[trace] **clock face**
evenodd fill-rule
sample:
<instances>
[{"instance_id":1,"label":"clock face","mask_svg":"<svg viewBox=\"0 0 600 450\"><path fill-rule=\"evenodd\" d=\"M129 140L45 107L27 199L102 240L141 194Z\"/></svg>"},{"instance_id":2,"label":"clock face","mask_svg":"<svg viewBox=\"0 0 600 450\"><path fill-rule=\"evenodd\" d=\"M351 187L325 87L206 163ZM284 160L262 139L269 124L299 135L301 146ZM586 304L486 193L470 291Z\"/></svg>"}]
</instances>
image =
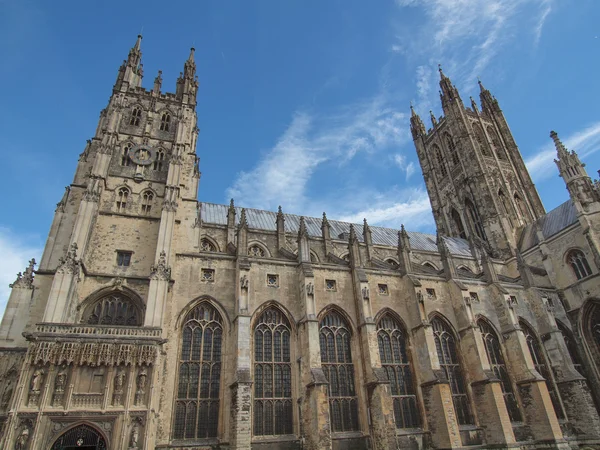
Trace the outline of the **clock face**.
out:
<instances>
[{"instance_id":1,"label":"clock face","mask_svg":"<svg viewBox=\"0 0 600 450\"><path fill-rule=\"evenodd\" d=\"M135 164L144 166L149 165L154 161L156 156L156 152L154 148L148 145L144 144L140 144L133 147L129 150L129 157Z\"/></svg>"}]
</instances>

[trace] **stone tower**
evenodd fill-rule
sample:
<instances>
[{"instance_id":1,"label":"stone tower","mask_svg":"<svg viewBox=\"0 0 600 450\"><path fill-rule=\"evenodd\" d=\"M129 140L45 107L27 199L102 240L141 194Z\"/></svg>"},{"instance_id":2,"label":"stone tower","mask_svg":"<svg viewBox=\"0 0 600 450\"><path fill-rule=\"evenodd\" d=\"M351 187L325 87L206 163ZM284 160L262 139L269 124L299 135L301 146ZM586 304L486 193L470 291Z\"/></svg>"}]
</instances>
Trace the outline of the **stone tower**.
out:
<instances>
[{"instance_id":1,"label":"stone tower","mask_svg":"<svg viewBox=\"0 0 600 450\"><path fill-rule=\"evenodd\" d=\"M471 107L465 107L457 89L440 68L440 96L444 115L438 121L431 112L432 129L427 130L419 116L412 110L411 129L430 199L437 228L442 233L451 236L473 239L480 242L495 254L507 256L513 255L520 230L544 214L545 210L529 175L498 102L480 82L481 111L471 97Z\"/></svg>"}]
</instances>

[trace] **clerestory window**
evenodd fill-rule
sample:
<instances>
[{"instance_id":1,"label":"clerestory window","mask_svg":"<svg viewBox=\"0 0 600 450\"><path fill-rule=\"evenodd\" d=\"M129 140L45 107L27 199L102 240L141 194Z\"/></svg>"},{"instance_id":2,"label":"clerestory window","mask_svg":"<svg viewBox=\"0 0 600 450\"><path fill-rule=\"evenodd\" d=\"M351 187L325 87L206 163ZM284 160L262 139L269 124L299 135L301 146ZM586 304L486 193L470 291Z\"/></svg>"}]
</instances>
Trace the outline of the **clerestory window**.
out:
<instances>
[{"instance_id":1,"label":"clerestory window","mask_svg":"<svg viewBox=\"0 0 600 450\"><path fill-rule=\"evenodd\" d=\"M163 131L170 131L170 128L171 118L170 114L166 112L162 114L160 126L160 130Z\"/></svg>"},{"instance_id":2,"label":"clerestory window","mask_svg":"<svg viewBox=\"0 0 600 450\"><path fill-rule=\"evenodd\" d=\"M133 126L139 126L141 121L142 111L140 107L134 107L131 115L129 124Z\"/></svg>"},{"instance_id":3,"label":"clerestory window","mask_svg":"<svg viewBox=\"0 0 600 450\"><path fill-rule=\"evenodd\" d=\"M589 276L592 274L591 268L584 254L581 250L576 249L569 252L566 259L577 279L579 280Z\"/></svg>"}]
</instances>

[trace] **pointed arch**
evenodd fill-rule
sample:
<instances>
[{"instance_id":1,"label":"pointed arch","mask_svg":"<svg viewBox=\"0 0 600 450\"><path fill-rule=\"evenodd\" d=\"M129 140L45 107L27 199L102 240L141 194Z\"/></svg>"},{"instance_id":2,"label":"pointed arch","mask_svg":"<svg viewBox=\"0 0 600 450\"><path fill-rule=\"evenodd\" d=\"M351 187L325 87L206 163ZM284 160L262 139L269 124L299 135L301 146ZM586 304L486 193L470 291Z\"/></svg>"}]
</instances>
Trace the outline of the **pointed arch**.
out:
<instances>
[{"instance_id":1,"label":"pointed arch","mask_svg":"<svg viewBox=\"0 0 600 450\"><path fill-rule=\"evenodd\" d=\"M141 192L140 196L141 198L141 215L149 215L152 209L153 202L156 196L155 192L151 189L148 188Z\"/></svg>"},{"instance_id":2,"label":"pointed arch","mask_svg":"<svg viewBox=\"0 0 600 450\"><path fill-rule=\"evenodd\" d=\"M485 233L482 221L478 210L472 201L467 197L465 200L465 207L468 212L472 225L473 229L478 237L481 239L486 240Z\"/></svg>"},{"instance_id":3,"label":"pointed arch","mask_svg":"<svg viewBox=\"0 0 600 450\"><path fill-rule=\"evenodd\" d=\"M159 171L163 170L164 163L166 158L166 151L164 148L160 147L156 150L155 158L153 164L153 170Z\"/></svg>"},{"instance_id":4,"label":"pointed arch","mask_svg":"<svg viewBox=\"0 0 600 450\"><path fill-rule=\"evenodd\" d=\"M457 210L453 207L452 206L451 213L451 217L454 223L458 236L464 239L468 238L467 237L466 233L461 216L460 215Z\"/></svg>"},{"instance_id":5,"label":"pointed arch","mask_svg":"<svg viewBox=\"0 0 600 450\"><path fill-rule=\"evenodd\" d=\"M571 268L573 273L578 281L589 276L592 274L591 266L590 266L584 253L581 249L577 248L569 249L565 254L565 261Z\"/></svg>"},{"instance_id":6,"label":"pointed arch","mask_svg":"<svg viewBox=\"0 0 600 450\"><path fill-rule=\"evenodd\" d=\"M193 439L217 437L220 400L222 346L224 332L223 325L223 317L209 299L204 299L188 310L183 318L179 354L175 401L173 419L173 439Z\"/></svg>"},{"instance_id":7,"label":"pointed arch","mask_svg":"<svg viewBox=\"0 0 600 450\"><path fill-rule=\"evenodd\" d=\"M458 340L456 332L450 323L444 316L437 312L433 312L430 316L430 322L433 329L435 345L441 369L443 370L449 383L455 412L459 425L474 424L470 403L467 392L465 379L459 356L458 346Z\"/></svg>"},{"instance_id":8,"label":"pointed arch","mask_svg":"<svg viewBox=\"0 0 600 450\"><path fill-rule=\"evenodd\" d=\"M221 251L217 241L209 235L203 234L200 240L200 251L207 252L219 252Z\"/></svg>"},{"instance_id":9,"label":"pointed arch","mask_svg":"<svg viewBox=\"0 0 600 450\"><path fill-rule=\"evenodd\" d=\"M441 176L442 178L446 176L447 176L447 168L446 168L444 159L440 147L436 144L435 143L432 147L432 151L436 162L439 167Z\"/></svg>"},{"instance_id":10,"label":"pointed arch","mask_svg":"<svg viewBox=\"0 0 600 450\"><path fill-rule=\"evenodd\" d=\"M167 109L162 111L161 112L160 126L159 127L160 131L164 131L167 132L172 131L172 116L173 116L172 112Z\"/></svg>"},{"instance_id":11,"label":"pointed arch","mask_svg":"<svg viewBox=\"0 0 600 450\"><path fill-rule=\"evenodd\" d=\"M504 354L498 332L491 322L483 316L479 316L477 320L477 324L482 335L489 364L492 371L499 380L504 400L511 422L522 422L522 417L521 412L519 408L512 381L505 361Z\"/></svg>"},{"instance_id":12,"label":"pointed arch","mask_svg":"<svg viewBox=\"0 0 600 450\"><path fill-rule=\"evenodd\" d=\"M256 240L251 240L253 241L248 242L248 255L254 257L265 257L270 258L271 254L269 250L266 245L261 242Z\"/></svg>"},{"instance_id":13,"label":"pointed arch","mask_svg":"<svg viewBox=\"0 0 600 450\"><path fill-rule=\"evenodd\" d=\"M127 186L120 186L115 191L116 200L115 204L116 212L120 213L124 213L128 206L128 202L131 195L131 189Z\"/></svg>"},{"instance_id":14,"label":"pointed arch","mask_svg":"<svg viewBox=\"0 0 600 450\"><path fill-rule=\"evenodd\" d=\"M391 266L392 266L393 269L397 269L399 266L399 261L395 258L393 258L389 257L385 259L385 262Z\"/></svg>"},{"instance_id":15,"label":"pointed arch","mask_svg":"<svg viewBox=\"0 0 600 450\"><path fill-rule=\"evenodd\" d=\"M145 305L140 296L129 288L122 286L118 288L113 287L100 289L91 294L78 306L78 310L83 310L81 317L81 323L85 323L93 325L142 326L144 318Z\"/></svg>"},{"instance_id":16,"label":"pointed arch","mask_svg":"<svg viewBox=\"0 0 600 450\"><path fill-rule=\"evenodd\" d=\"M460 164L458 152L456 146L456 145L451 135L447 132L445 132L444 135L444 139L450 155L450 158L453 164L453 166L456 166Z\"/></svg>"},{"instance_id":17,"label":"pointed arch","mask_svg":"<svg viewBox=\"0 0 600 450\"><path fill-rule=\"evenodd\" d=\"M87 422L79 422L69 427L53 441L50 450L60 450L64 448L78 447L93 448L100 450L106 450L109 440L104 433L93 425Z\"/></svg>"},{"instance_id":18,"label":"pointed arch","mask_svg":"<svg viewBox=\"0 0 600 450\"><path fill-rule=\"evenodd\" d=\"M439 270L435 264L433 262L429 261L424 261L422 264L422 266L427 267L436 271L436 272L439 271Z\"/></svg>"},{"instance_id":19,"label":"pointed arch","mask_svg":"<svg viewBox=\"0 0 600 450\"><path fill-rule=\"evenodd\" d=\"M339 308L331 306L325 308L319 316L319 337L322 369L328 381L328 390L331 424L332 432L359 431L358 416L358 402L355 384L351 344L352 332L350 328L350 323Z\"/></svg>"},{"instance_id":20,"label":"pointed arch","mask_svg":"<svg viewBox=\"0 0 600 450\"><path fill-rule=\"evenodd\" d=\"M390 383L396 428L414 428L419 427L421 422L418 407L411 359L409 354L408 335L405 325L399 316L388 307L378 313L376 323L378 344L381 363Z\"/></svg>"},{"instance_id":21,"label":"pointed arch","mask_svg":"<svg viewBox=\"0 0 600 450\"><path fill-rule=\"evenodd\" d=\"M130 151L134 146L134 145L135 144L130 141L125 141L121 146L121 154L120 165L123 166L130 166L132 162L129 155Z\"/></svg>"},{"instance_id":22,"label":"pointed arch","mask_svg":"<svg viewBox=\"0 0 600 450\"><path fill-rule=\"evenodd\" d=\"M478 147L480 151L483 156L490 156L487 146L485 134L481 125L475 122L473 126L475 137Z\"/></svg>"},{"instance_id":23,"label":"pointed arch","mask_svg":"<svg viewBox=\"0 0 600 450\"><path fill-rule=\"evenodd\" d=\"M500 140L498 135L496 131L492 125L488 125L487 128L488 135L490 138L492 144L492 148L498 159L499 160L506 160L506 156Z\"/></svg>"},{"instance_id":24,"label":"pointed arch","mask_svg":"<svg viewBox=\"0 0 600 450\"><path fill-rule=\"evenodd\" d=\"M575 338L573 333L570 328L563 324L560 320L556 319L557 326L560 331L562 335L570 357L574 367L582 376L586 377L585 368L580 357L579 352Z\"/></svg>"},{"instance_id":25,"label":"pointed arch","mask_svg":"<svg viewBox=\"0 0 600 450\"><path fill-rule=\"evenodd\" d=\"M595 369L597 373L600 373L600 299L596 298L591 298L586 301L581 309L581 313L579 322L580 334L583 338L584 345L588 354L588 360L592 362L592 365L596 365L591 370Z\"/></svg>"},{"instance_id":26,"label":"pointed arch","mask_svg":"<svg viewBox=\"0 0 600 450\"><path fill-rule=\"evenodd\" d=\"M516 191L513 196L515 203L517 206L519 212L523 220L528 220L530 217L527 205L521 197Z\"/></svg>"},{"instance_id":27,"label":"pointed arch","mask_svg":"<svg viewBox=\"0 0 600 450\"><path fill-rule=\"evenodd\" d=\"M130 126L139 126L141 121L143 108L141 105L136 104L132 107L131 112L129 123Z\"/></svg>"},{"instance_id":28,"label":"pointed arch","mask_svg":"<svg viewBox=\"0 0 600 450\"><path fill-rule=\"evenodd\" d=\"M231 320L228 313L221 303L215 298L209 295L202 295L188 302L188 304L183 307L177 316L175 322L175 329L179 329L183 327L184 320L189 313L195 308L202 303L207 302L214 308L215 308L223 320L222 323L225 334L230 333L230 328Z\"/></svg>"},{"instance_id":29,"label":"pointed arch","mask_svg":"<svg viewBox=\"0 0 600 450\"><path fill-rule=\"evenodd\" d=\"M543 346L538 336L535 332L533 328L524 318L519 317L519 325L524 334L527 345L536 370L544 379L558 420L566 418L559 393L547 356L544 351Z\"/></svg>"}]
</instances>

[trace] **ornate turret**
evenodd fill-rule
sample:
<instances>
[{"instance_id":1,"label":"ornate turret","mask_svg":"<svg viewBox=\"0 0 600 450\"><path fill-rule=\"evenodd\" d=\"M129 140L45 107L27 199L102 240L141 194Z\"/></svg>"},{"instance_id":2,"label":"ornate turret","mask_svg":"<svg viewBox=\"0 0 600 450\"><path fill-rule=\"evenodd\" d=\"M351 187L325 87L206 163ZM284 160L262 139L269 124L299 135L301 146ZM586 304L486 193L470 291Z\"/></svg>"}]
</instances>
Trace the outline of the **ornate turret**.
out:
<instances>
[{"instance_id":1,"label":"ornate turret","mask_svg":"<svg viewBox=\"0 0 600 450\"><path fill-rule=\"evenodd\" d=\"M196 105L196 97L198 86L198 81L196 73L196 66L194 58L195 48L190 48L190 54L184 65L184 69L177 81L177 88L176 92L177 98L191 105Z\"/></svg>"},{"instance_id":2,"label":"ornate turret","mask_svg":"<svg viewBox=\"0 0 600 450\"><path fill-rule=\"evenodd\" d=\"M457 101L462 104L459 93L457 89L452 83L450 79L444 74L442 70L441 65L438 65L439 72L440 76L440 95L442 106L446 112L448 105L452 103Z\"/></svg>"},{"instance_id":3,"label":"ornate turret","mask_svg":"<svg viewBox=\"0 0 600 450\"><path fill-rule=\"evenodd\" d=\"M414 109L412 103L410 107L411 111L411 119L410 117L411 132L414 140L421 136L426 136L426 129L421 119Z\"/></svg>"},{"instance_id":4,"label":"ornate turret","mask_svg":"<svg viewBox=\"0 0 600 450\"><path fill-rule=\"evenodd\" d=\"M499 106L498 102L488 89L487 90L479 79L478 82L480 89L480 100L482 107L483 112L495 111L499 111Z\"/></svg>"},{"instance_id":5,"label":"ornate turret","mask_svg":"<svg viewBox=\"0 0 600 450\"><path fill-rule=\"evenodd\" d=\"M127 58L120 67L116 83L115 82L114 90L127 91L128 88L133 87L141 87L143 75L143 66L141 62L142 55L141 46L142 35L141 34L137 36L137 40L134 46L130 50Z\"/></svg>"}]
</instances>

